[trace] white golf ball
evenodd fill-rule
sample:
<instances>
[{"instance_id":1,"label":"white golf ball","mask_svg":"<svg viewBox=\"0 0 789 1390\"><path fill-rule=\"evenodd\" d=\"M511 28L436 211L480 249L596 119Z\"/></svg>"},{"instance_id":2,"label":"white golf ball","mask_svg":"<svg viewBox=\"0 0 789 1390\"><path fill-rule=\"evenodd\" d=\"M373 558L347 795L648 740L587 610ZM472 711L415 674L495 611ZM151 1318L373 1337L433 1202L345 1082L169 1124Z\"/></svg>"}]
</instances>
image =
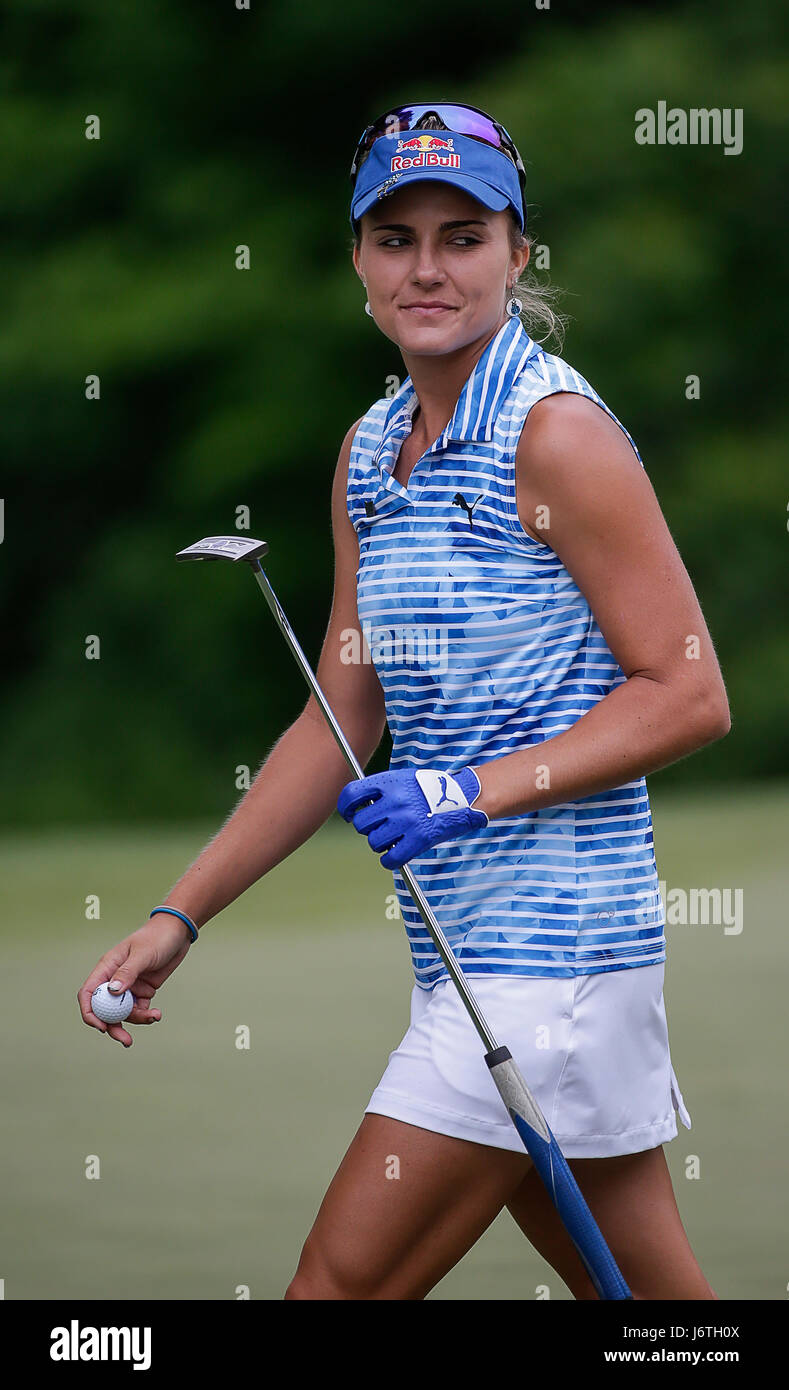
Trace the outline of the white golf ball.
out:
<instances>
[{"instance_id":1,"label":"white golf ball","mask_svg":"<svg viewBox=\"0 0 789 1390\"><path fill-rule=\"evenodd\" d=\"M106 982L96 988L91 997L91 1011L101 1020L108 1023L118 1023L124 1021L130 1014L135 1004L135 999L131 991L127 989L120 995L111 993Z\"/></svg>"}]
</instances>

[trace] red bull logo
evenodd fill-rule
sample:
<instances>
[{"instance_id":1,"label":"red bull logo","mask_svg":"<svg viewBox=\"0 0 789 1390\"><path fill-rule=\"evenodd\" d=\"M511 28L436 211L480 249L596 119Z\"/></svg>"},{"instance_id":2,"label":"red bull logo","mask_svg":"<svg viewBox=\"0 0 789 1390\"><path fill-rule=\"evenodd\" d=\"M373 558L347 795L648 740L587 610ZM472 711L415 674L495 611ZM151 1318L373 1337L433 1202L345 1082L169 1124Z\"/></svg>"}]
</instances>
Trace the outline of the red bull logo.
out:
<instances>
[{"instance_id":1,"label":"red bull logo","mask_svg":"<svg viewBox=\"0 0 789 1390\"><path fill-rule=\"evenodd\" d=\"M452 151L454 147L452 139L443 139L431 133L423 133L406 140L398 140L397 152L408 151L421 152L419 151L447 150Z\"/></svg>"},{"instance_id":2,"label":"red bull logo","mask_svg":"<svg viewBox=\"0 0 789 1390\"><path fill-rule=\"evenodd\" d=\"M392 172L422 167L440 166L455 168L460 168L460 155L454 152L453 138L444 139L431 133L423 133L404 140L398 140L397 153L391 158L390 167Z\"/></svg>"}]
</instances>

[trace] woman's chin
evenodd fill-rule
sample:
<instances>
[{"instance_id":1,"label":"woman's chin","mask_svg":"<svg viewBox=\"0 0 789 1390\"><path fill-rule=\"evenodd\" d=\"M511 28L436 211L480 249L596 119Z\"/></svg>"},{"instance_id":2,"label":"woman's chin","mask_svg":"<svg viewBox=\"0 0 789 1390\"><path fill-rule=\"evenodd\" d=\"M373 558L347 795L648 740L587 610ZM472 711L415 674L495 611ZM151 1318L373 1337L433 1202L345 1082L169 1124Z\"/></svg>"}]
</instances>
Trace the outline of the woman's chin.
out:
<instances>
[{"instance_id":1,"label":"woman's chin","mask_svg":"<svg viewBox=\"0 0 789 1390\"><path fill-rule=\"evenodd\" d=\"M461 327L461 316L458 311L452 310L433 315L420 315L410 311L396 311L390 321L390 330L386 335L393 338L403 350L428 353L446 351L452 347Z\"/></svg>"}]
</instances>

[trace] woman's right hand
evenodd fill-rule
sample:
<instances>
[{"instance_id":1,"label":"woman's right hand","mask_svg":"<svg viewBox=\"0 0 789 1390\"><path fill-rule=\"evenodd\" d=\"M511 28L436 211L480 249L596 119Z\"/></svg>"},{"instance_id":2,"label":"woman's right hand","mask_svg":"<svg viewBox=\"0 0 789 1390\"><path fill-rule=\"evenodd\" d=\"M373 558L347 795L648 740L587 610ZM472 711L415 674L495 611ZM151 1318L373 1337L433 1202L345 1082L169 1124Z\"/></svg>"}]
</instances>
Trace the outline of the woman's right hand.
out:
<instances>
[{"instance_id":1,"label":"woman's right hand","mask_svg":"<svg viewBox=\"0 0 789 1390\"><path fill-rule=\"evenodd\" d=\"M88 1025L108 1034L128 1048L134 1042L122 1023L108 1024L98 1018L90 1009L93 991L102 983L120 981L121 988L112 992L120 993L129 988L135 997L135 1005L125 1024L149 1024L160 1020L161 1012L150 1007L155 992L183 960L191 944L191 938L186 926L180 919L164 914L158 914L147 923L104 954L76 994L83 1020Z\"/></svg>"}]
</instances>

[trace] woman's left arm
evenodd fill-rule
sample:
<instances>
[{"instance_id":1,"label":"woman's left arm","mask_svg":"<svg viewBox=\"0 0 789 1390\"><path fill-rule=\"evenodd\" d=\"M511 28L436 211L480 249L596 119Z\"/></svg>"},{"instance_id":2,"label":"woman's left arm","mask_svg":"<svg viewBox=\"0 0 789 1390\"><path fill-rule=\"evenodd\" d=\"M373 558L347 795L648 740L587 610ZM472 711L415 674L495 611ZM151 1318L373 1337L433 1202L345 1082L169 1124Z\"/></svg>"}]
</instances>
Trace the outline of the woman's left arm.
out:
<instances>
[{"instance_id":1,"label":"woman's left arm","mask_svg":"<svg viewBox=\"0 0 789 1390\"><path fill-rule=\"evenodd\" d=\"M649 479L621 429L596 402L574 393L560 393L538 402L529 412L518 446L516 464L520 516L525 527L550 544L586 598L608 646L627 679L599 701L568 730L542 742L485 763L472 763L482 787L474 805L493 820L575 800L647 775L726 735L731 725L723 677L692 583L672 538Z\"/></svg>"}]
</instances>

